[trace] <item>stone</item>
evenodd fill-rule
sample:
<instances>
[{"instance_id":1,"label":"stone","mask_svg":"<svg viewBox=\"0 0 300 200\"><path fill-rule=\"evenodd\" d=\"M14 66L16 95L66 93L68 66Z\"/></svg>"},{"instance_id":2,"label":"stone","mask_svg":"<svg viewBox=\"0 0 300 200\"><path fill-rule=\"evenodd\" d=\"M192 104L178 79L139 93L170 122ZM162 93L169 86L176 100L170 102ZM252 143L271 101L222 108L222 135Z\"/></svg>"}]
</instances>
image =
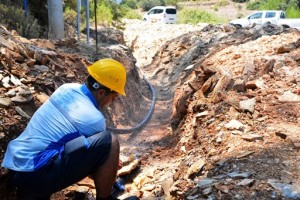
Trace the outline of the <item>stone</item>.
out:
<instances>
[{"instance_id":1,"label":"stone","mask_svg":"<svg viewBox=\"0 0 300 200\"><path fill-rule=\"evenodd\" d=\"M273 71L273 68L276 61L275 59L271 59L269 60L264 64L263 64L262 68L259 73L260 75L261 76L268 73Z\"/></svg>"},{"instance_id":2,"label":"stone","mask_svg":"<svg viewBox=\"0 0 300 200\"><path fill-rule=\"evenodd\" d=\"M250 172L240 173L236 172L232 172L227 174L230 178L238 178L236 179L243 178L247 178L251 176L253 174Z\"/></svg>"},{"instance_id":3,"label":"stone","mask_svg":"<svg viewBox=\"0 0 300 200\"><path fill-rule=\"evenodd\" d=\"M43 93L40 93L35 96L38 101L43 104L49 97L47 94Z\"/></svg>"},{"instance_id":4,"label":"stone","mask_svg":"<svg viewBox=\"0 0 300 200\"><path fill-rule=\"evenodd\" d=\"M245 89L250 89L254 90L258 88L265 89L266 89L266 85L264 83L263 79L258 79L260 80L255 80L247 82L245 86L247 88Z\"/></svg>"},{"instance_id":5,"label":"stone","mask_svg":"<svg viewBox=\"0 0 300 200\"><path fill-rule=\"evenodd\" d=\"M89 187L83 186L79 186L76 188L76 192L77 191L81 193L87 193L89 191Z\"/></svg>"},{"instance_id":6,"label":"stone","mask_svg":"<svg viewBox=\"0 0 300 200\"><path fill-rule=\"evenodd\" d=\"M194 66L193 64L188 66L183 70L186 71L187 71L195 67Z\"/></svg>"},{"instance_id":7,"label":"stone","mask_svg":"<svg viewBox=\"0 0 300 200\"><path fill-rule=\"evenodd\" d=\"M11 99L7 98L0 98L0 107L6 107L10 106L12 102Z\"/></svg>"},{"instance_id":8,"label":"stone","mask_svg":"<svg viewBox=\"0 0 300 200\"><path fill-rule=\"evenodd\" d=\"M219 184L215 184L215 188L218 189L218 190L223 192L224 193L228 193L230 189L227 185Z\"/></svg>"},{"instance_id":9,"label":"stone","mask_svg":"<svg viewBox=\"0 0 300 200\"><path fill-rule=\"evenodd\" d=\"M17 106L15 109L17 112L18 113L23 117L28 118L26 119L30 119L30 116L25 112L20 108L22 107Z\"/></svg>"},{"instance_id":10,"label":"stone","mask_svg":"<svg viewBox=\"0 0 300 200\"><path fill-rule=\"evenodd\" d=\"M26 86L19 86L17 89L19 95L20 95L24 97L32 96L32 94L30 88L29 88Z\"/></svg>"},{"instance_id":11,"label":"stone","mask_svg":"<svg viewBox=\"0 0 300 200\"><path fill-rule=\"evenodd\" d=\"M48 72L49 71L49 67L48 67L44 65L35 65L34 68L39 71L44 72Z\"/></svg>"},{"instance_id":12,"label":"stone","mask_svg":"<svg viewBox=\"0 0 300 200\"><path fill-rule=\"evenodd\" d=\"M212 80L210 77L203 85L201 89L202 92L205 93L208 91L212 84Z\"/></svg>"},{"instance_id":13,"label":"stone","mask_svg":"<svg viewBox=\"0 0 300 200\"><path fill-rule=\"evenodd\" d=\"M10 89L9 91L5 93L6 96L11 97L16 96L16 92L15 89Z\"/></svg>"},{"instance_id":14,"label":"stone","mask_svg":"<svg viewBox=\"0 0 300 200\"><path fill-rule=\"evenodd\" d=\"M202 189L210 187L215 183L217 182L217 180L209 178L205 178L201 180L197 183L197 187L198 187Z\"/></svg>"},{"instance_id":15,"label":"stone","mask_svg":"<svg viewBox=\"0 0 300 200\"><path fill-rule=\"evenodd\" d=\"M32 95L25 97L18 94L19 95L14 96L16 97L11 98L12 101L18 103L27 103L31 101L33 97Z\"/></svg>"},{"instance_id":16,"label":"stone","mask_svg":"<svg viewBox=\"0 0 300 200\"><path fill-rule=\"evenodd\" d=\"M94 182L91 178L87 177L81 180L82 181L77 182L77 185L81 186L85 186L91 188L95 189L93 188L95 188Z\"/></svg>"},{"instance_id":17,"label":"stone","mask_svg":"<svg viewBox=\"0 0 300 200\"><path fill-rule=\"evenodd\" d=\"M202 192L203 195L208 195L212 193L212 187L207 187L209 188L204 189Z\"/></svg>"},{"instance_id":18,"label":"stone","mask_svg":"<svg viewBox=\"0 0 300 200\"><path fill-rule=\"evenodd\" d=\"M143 190L150 191L154 190L155 189L155 185L153 184L146 184L143 186Z\"/></svg>"},{"instance_id":19,"label":"stone","mask_svg":"<svg viewBox=\"0 0 300 200\"><path fill-rule=\"evenodd\" d=\"M253 99L243 100L245 101L240 101L239 104L240 108L245 111L249 111L250 113L254 113L254 109L255 109L256 102L255 98L251 98Z\"/></svg>"},{"instance_id":20,"label":"stone","mask_svg":"<svg viewBox=\"0 0 300 200\"><path fill-rule=\"evenodd\" d=\"M242 74L244 79L246 82L250 81L251 77L253 77L255 74L255 70L256 66L252 63L248 62L249 63L245 63L245 65L244 65Z\"/></svg>"},{"instance_id":21,"label":"stone","mask_svg":"<svg viewBox=\"0 0 300 200\"><path fill-rule=\"evenodd\" d=\"M198 173L204 166L207 163L202 159L200 157L200 159L190 166L190 167L187 171L187 177L190 178L194 175Z\"/></svg>"},{"instance_id":22,"label":"stone","mask_svg":"<svg viewBox=\"0 0 300 200\"><path fill-rule=\"evenodd\" d=\"M208 111L205 111L203 112L198 113L194 116L197 118L204 117L208 115L210 113Z\"/></svg>"},{"instance_id":23,"label":"stone","mask_svg":"<svg viewBox=\"0 0 300 200\"><path fill-rule=\"evenodd\" d=\"M11 76L10 81L16 86L20 86L22 84L20 80L18 78L11 74Z\"/></svg>"},{"instance_id":24,"label":"stone","mask_svg":"<svg viewBox=\"0 0 300 200\"><path fill-rule=\"evenodd\" d=\"M300 96L291 92L292 91L287 91L282 94L284 95L279 96L278 99L280 102L300 102Z\"/></svg>"},{"instance_id":25,"label":"stone","mask_svg":"<svg viewBox=\"0 0 300 200\"><path fill-rule=\"evenodd\" d=\"M283 139L286 139L287 138L287 134L284 133L280 131L276 131L275 134L277 136Z\"/></svg>"},{"instance_id":26,"label":"stone","mask_svg":"<svg viewBox=\"0 0 300 200\"><path fill-rule=\"evenodd\" d=\"M122 161L123 165L128 165L130 163L135 160L135 155L132 154L128 156L120 155L120 160Z\"/></svg>"},{"instance_id":27,"label":"stone","mask_svg":"<svg viewBox=\"0 0 300 200\"><path fill-rule=\"evenodd\" d=\"M233 90L234 90L238 92L244 92L245 90L245 81L240 79L237 80L236 79L233 85Z\"/></svg>"},{"instance_id":28,"label":"stone","mask_svg":"<svg viewBox=\"0 0 300 200\"><path fill-rule=\"evenodd\" d=\"M160 185L156 185L154 189L152 190L151 195L152 196L158 197L162 197L165 193L165 192L162 186Z\"/></svg>"},{"instance_id":29,"label":"stone","mask_svg":"<svg viewBox=\"0 0 300 200\"><path fill-rule=\"evenodd\" d=\"M225 128L230 129L228 130L232 130L237 129L238 130L244 127L244 125L240 122L237 120L231 120L229 123L225 124Z\"/></svg>"},{"instance_id":30,"label":"stone","mask_svg":"<svg viewBox=\"0 0 300 200\"><path fill-rule=\"evenodd\" d=\"M294 142L293 144L295 148L300 149L300 142Z\"/></svg>"},{"instance_id":31,"label":"stone","mask_svg":"<svg viewBox=\"0 0 300 200\"><path fill-rule=\"evenodd\" d=\"M255 82L256 81L250 81L246 83L245 86L246 89L250 89L254 90L254 89L258 88Z\"/></svg>"},{"instance_id":32,"label":"stone","mask_svg":"<svg viewBox=\"0 0 300 200\"><path fill-rule=\"evenodd\" d=\"M238 160L240 158L241 158L245 157L254 153L256 152L252 151L246 151L244 152L240 153L242 154L237 155Z\"/></svg>"},{"instance_id":33,"label":"stone","mask_svg":"<svg viewBox=\"0 0 300 200\"><path fill-rule=\"evenodd\" d=\"M6 40L1 34L0 36L0 44L8 48L13 51L14 51L16 46L12 41L8 40Z\"/></svg>"},{"instance_id":34,"label":"stone","mask_svg":"<svg viewBox=\"0 0 300 200\"><path fill-rule=\"evenodd\" d=\"M0 81L2 81L2 85L6 88L8 88L12 86L9 84L10 78L7 76L5 77Z\"/></svg>"},{"instance_id":35,"label":"stone","mask_svg":"<svg viewBox=\"0 0 300 200\"><path fill-rule=\"evenodd\" d=\"M151 180L152 179L143 174L139 174L133 181L133 182L137 189L141 189L143 186L144 185L147 183L149 183Z\"/></svg>"},{"instance_id":36,"label":"stone","mask_svg":"<svg viewBox=\"0 0 300 200\"><path fill-rule=\"evenodd\" d=\"M255 180L253 179L245 179L243 180L236 185L243 186L252 186L254 184Z\"/></svg>"},{"instance_id":37,"label":"stone","mask_svg":"<svg viewBox=\"0 0 300 200\"><path fill-rule=\"evenodd\" d=\"M247 141L251 141L250 142L257 140L263 140L263 136L255 134L245 134L247 135L243 135L242 138L243 139Z\"/></svg>"},{"instance_id":38,"label":"stone","mask_svg":"<svg viewBox=\"0 0 300 200\"><path fill-rule=\"evenodd\" d=\"M282 192L283 196L289 199L300 199L300 186L296 184L289 184L281 183L280 181L272 179L269 179L268 182L273 188Z\"/></svg>"},{"instance_id":39,"label":"stone","mask_svg":"<svg viewBox=\"0 0 300 200\"><path fill-rule=\"evenodd\" d=\"M139 161L140 160L136 159L134 160L127 165L122 167L119 171L118 169L118 176L122 176L123 175L128 174L138 166L139 162Z\"/></svg>"}]
</instances>

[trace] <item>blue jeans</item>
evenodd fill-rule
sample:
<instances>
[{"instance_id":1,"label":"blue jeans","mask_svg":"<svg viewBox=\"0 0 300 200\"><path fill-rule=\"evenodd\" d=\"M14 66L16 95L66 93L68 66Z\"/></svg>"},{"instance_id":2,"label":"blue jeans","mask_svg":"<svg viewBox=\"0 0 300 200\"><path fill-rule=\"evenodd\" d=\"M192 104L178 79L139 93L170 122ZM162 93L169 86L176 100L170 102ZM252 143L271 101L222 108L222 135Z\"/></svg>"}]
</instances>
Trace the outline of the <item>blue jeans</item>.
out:
<instances>
[{"instance_id":1,"label":"blue jeans","mask_svg":"<svg viewBox=\"0 0 300 200\"><path fill-rule=\"evenodd\" d=\"M13 171L11 178L12 182L22 193L27 194L33 197L50 197L54 193L63 189L77 182L91 174L100 166L104 164L108 157L110 152L112 137L110 132L106 131L94 135L87 138L90 145L87 149L84 142L83 135L66 143L64 152L61 157L57 156L53 158L50 162L38 170L31 172L21 172Z\"/></svg>"}]
</instances>

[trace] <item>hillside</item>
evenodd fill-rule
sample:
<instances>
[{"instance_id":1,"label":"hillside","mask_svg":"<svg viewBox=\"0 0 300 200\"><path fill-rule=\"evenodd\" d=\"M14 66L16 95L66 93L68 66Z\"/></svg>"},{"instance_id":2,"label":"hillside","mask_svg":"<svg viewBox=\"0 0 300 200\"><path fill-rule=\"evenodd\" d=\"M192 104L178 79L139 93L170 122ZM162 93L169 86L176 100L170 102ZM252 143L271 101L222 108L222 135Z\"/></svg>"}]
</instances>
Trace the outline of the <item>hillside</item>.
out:
<instances>
[{"instance_id":1,"label":"hillside","mask_svg":"<svg viewBox=\"0 0 300 200\"><path fill-rule=\"evenodd\" d=\"M7 143L21 132L37 107L60 85L66 82L82 82L86 74L85 67L96 59L104 57L111 57L124 62L128 74L127 97L118 99L116 104L104 112L108 118L109 126L120 128L132 127L140 122L148 112L153 98L145 80L149 80L156 93L156 104L151 120L142 130L137 130L128 135L120 135L122 155L138 159L138 167L127 176L126 192L122 197L132 193L144 199L295 199L300 197L299 182L300 142L300 66L300 31L268 25L239 30L229 25L202 25L195 26L145 23L137 20L127 20L124 32L106 28L99 30L102 36L100 53L96 56L94 47L69 39L59 41L37 40L28 40L1 27L0 41L1 53L0 78L1 153L0 162L6 147ZM51 199L94 199L94 186L90 179L86 179L52 196ZM6 189L2 181L0 199L14 199L14 192ZM5 170L1 168L1 181L5 175Z\"/></svg>"},{"instance_id":2,"label":"hillside","mask_svg":"<svg viewBox=\"0 0 300 200\"><path fill-rule=\"evenodd\" d=\"M246 9L247 3L236 3L232 1L217 1L211 0L213 1L194 1L180 2L178 5L179 7L184 8L199 9L204 10L226 20L227 21L238 18L247 16L247 15L252 13L253 11ZM223 4L221 3L224 2Z\"/></svg>"}]
</instances>

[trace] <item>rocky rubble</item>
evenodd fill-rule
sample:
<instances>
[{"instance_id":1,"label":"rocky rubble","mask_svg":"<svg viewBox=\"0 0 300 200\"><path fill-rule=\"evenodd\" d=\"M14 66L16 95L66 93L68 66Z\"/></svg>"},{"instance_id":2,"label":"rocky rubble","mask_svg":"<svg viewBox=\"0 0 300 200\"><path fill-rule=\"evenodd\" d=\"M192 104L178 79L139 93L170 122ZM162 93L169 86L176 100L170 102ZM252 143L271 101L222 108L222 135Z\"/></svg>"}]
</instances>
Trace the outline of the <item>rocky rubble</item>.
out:
<instances>
[{"instance_id":1,"label":"rocky rubble","mask_svg":"<svg viewBox=\"0 0 300 200\"><path fill-rule=\"evenodd\" d=\"M300 194L299 185L299 168L300 156L299 152L300 126L299 102L300 62L300 32L292 29L284 30L280 27L272 26L258 26L247 29L236 29L230 26L208 26L196 31L188 32L173 38L166 38L162 43L155 35L167 35L158 31L160 26L152 24L143 26L139 24L134 26L135 33L141 32L142 37L153 38L149 47L146 43L134 44L141 47L137 52L146 52L155 43L163 44L156 53L146 53L153 56L151 62L141 67L151 80L158 90L158 99L167 102L168 98L173 98L173 112L171 119L172 134L177 146L169 149L153 150L147 160L153 160L145 163L155 165L147 168L155 169L154 177L147 181L146 188L161 186L163 192L156 192L152 193L140 187L146 200L148 196L155 196L161 199L298 199ZM168 35L172 35L177 30L169 27ZM147 32L148 28L157 30L157 33ZM145 55L135 58L143 60ZM166 104L165 111L170 108Z\"/></svg>"},{"instance_id":2,"label":"rocky rubble","mask_svg":"<svg viewBox=\"0 0 300 200\"><path fill-rule=\"evenodd\" d=\"M122 32L114 30L105 30L106 35L110 32L110 40L101 43L100 49L101 53L95 55L95 48L87 45L72 38L56 41L52 41L41 39L34 39L28 40L20 36L14 31L9 31L4 27L0 25L0 131L0 161L2 161L8 142L19 135L25 129L26 125L37 108L62 84L72 82L83 83L87 75L86 71L86 67L96 60L106 57L110 57L120 61L124 64L127 70L128 77L127 88L127 98L118 98L116 104L103 112L107 116L107 121L110 127L130 127L142 120L138 114L134 114L138 111L143 113L148 111L147 102L143 100L147 97L147 86L144 80L142 80L134 64L134 59L131 53L124 43ZM1 167L0 180L0 199L5 199L8 191L4 182L6 171ZM145 87L144 95L137 89ZM132 104L135 100L140 102L140 104ZM132 115L131 119L127 119L128 115ZM124 111L123 107L129 108ZM110 115L113 111L114 115ZM119 43L114 42L119 40Z\"/></svg>"},{"instance_id":3,"label":"rocky rubble","mask_svg":"<svg viewBox=\"0 0 300 200\"><path fill-rule=\"evenodd\" d=\"M142 84L134 67L135 59L139 68L150 80L157 92L157 100L156 110L150 123L122 152L127 153L133 166L128 172L132 172L131 177L127 177L126 191L145 199L299 199L300 129L299 101L300 89L300 35L299 31L291 29L284 30L275 26L265 26L240 29L227 25L213 26L186 26L182 29L176 25L169 26L135 21L127 24L124 37L128 47L132 47L134 58L124 44L120 46L111 38L103 41L114 41L113 45L102 45L101 56L109 55L125 61L134 84L128 84L129 100L119 100L128 107L136 106L118 117L114 115L108 118L122 127L129 126L139 119L128 122L124 119L128 116L134 116L132 111L138 110L136 117L143 116L148 104L134 102L143 102L148 96L146 87ZM38 51L31 50L26 56L28 41L3 29L0 36L1 56L1 126L1 151L3 152L9 139L16 137L23 128L35 109L53 92L56 87L64 82L83 80L84 68L89 62L89 46L86 51L80 52L85 49L74 42L60 41L61 45L47 41L36 43L29 41ZM89 178L64 191L63 196L53 195L52 199L74 199L73 190L83 194L79 199L93 199L94 187ZM110 110L120 112L122 103L120 104ZM126 137L121 137L121 144L125 146L128 142ZM37 103L22 103L15 100L28 101ZM36 48L37 44L49 46ZM76 56L77 48L82 57ZM19 66L23 70L14 70ZM9 46L18 48L13 50Z\"/></svg>"}]
</instances>

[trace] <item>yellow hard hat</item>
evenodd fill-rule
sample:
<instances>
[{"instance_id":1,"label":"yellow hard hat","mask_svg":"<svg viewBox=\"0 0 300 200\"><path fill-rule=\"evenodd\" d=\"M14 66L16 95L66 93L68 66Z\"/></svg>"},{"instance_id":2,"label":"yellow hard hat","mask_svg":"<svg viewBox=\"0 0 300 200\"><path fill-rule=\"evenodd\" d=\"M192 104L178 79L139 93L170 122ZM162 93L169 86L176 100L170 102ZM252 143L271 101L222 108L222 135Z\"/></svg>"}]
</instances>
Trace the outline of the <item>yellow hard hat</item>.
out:
<instances>
[{"instance_id":1,"label":"yellow hard hat","mask_svg":"<svg viewBox=\"0 0 300 200\"><path fill-rule=\"evenodd\" d=\"M89 74L98 82L102 85L124 96L126 96L124 88L125 88L126 78L126 71L124 66L119 62L115 60L107 58L105 58L97 61L91 65L87 68Z\"/></svg>"}]
</instances>

